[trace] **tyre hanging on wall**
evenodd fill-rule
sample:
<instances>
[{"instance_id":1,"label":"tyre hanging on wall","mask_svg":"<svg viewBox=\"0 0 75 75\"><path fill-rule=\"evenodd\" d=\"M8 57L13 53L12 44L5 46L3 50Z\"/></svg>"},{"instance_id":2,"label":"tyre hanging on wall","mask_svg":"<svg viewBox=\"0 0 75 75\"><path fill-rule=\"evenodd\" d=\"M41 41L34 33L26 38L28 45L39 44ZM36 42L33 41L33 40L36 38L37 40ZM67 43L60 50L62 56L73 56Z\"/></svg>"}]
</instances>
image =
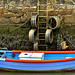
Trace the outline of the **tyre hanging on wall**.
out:
<instances>
[{"instance_id":1,"label":"tyre hanging on wall","mask_svg":"<svg viewBox=\"0 0 75 75\"><path fill-rule=\"evenodd\" d=\"M32 13L31 22L31 27L33 28L37 27L37 20L38 22L37 18L38 18L36 13L34 13L33 15Z\"/></svg>"},{"instance_id":2,"label":"tyre hanging on wall","mask_svg":"<svg viewBox=\"0 0 75 75\"><path fill-rule=\"evenodd\" d=\"M38 42L35 42L33 45L34 52L35 51L39 50L38 49Z\"/></svg>"},{"instance_id":3,"label":"tyre hanging on wall","mask_svg":"<svg viewBox=\"0 0 75 75\"><path fill-rule=\"evenodd\" d=\"M49 28L54 30L58 28L60 28L60 18L57 16L52 16L50 17L49 18L49 22L48 20L49 26Z\"/></svg>"},{"instance_id":4,"label":"tyre hanging on wall","mask_svg":"<svg viewBox=\"0 0 75 75\"><path fill-rule=\"evenodd\" d=\"M36 39L37 34L36 29L31 29L29 32L29 41L32 43L34 43Z\"/></svg>"},{"instance_id":5,"label":"tyre hanging on wall","mask_svg":"<svg viewBox=\"0 0 75 75\"><path fill-rule=\"evenodd\" d=\"M51 29L47 29L45 35L45 42L48 43L52 43L53 41L53 33Z\"/></svg>"}]
</instances>

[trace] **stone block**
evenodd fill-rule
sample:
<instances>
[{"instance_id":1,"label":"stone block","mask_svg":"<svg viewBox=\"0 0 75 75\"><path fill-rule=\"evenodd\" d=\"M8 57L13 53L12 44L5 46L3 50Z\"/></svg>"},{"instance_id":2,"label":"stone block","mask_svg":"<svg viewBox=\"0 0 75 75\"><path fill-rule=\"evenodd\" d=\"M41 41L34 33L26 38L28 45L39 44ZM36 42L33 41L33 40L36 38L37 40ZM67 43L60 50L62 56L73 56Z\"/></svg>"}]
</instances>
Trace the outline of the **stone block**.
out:
<instances>
[{"instance_id":1,"label":"stone block","mask_svg":"<svg viewBox=\"0 0 75 75\"><path fill-rule=\"evenodd\" d=\"M75 16L73 15L65 15L64 18L64 22L67 23L75 23Z\"/></svg>"}]
</instances>

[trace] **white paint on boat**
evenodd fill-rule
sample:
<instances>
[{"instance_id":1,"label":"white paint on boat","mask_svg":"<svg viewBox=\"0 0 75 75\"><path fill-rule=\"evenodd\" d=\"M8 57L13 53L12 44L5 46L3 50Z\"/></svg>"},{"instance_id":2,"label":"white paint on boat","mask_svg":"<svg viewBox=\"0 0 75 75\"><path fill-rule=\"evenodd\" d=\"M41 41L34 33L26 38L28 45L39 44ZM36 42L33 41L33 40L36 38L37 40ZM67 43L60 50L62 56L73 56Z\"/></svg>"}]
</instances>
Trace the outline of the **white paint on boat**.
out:
<instances>
[{"instance_id":1,"label":"white paint on boat","mask_svg":"<svg viewBox=\"0 0 75 75\"><path fill-rule=\"evenodd\" d=\"M66 59L69 58L73 58L71 57L66 57Z\"/></svg>"},{"instance_id":2,"label":"white paint on boat","mask_svg":"<svg viewBox=\"0 0 75 75\"><path fill-rule=\"evenodd\" d=\"M21 58L24 57L22 58L29 57L33 54L31 53L22 53L18 56Z\"/></svg>"},{"instance_id":3,"label":"white paint on boat","mask_svg":"<svg viewBox=\"0 0 75 75\"><path fill-rule=\"evenodd\" d=\"M0 58L0 60L5 61L5 58Z\"/></svg>"}]
</instances>

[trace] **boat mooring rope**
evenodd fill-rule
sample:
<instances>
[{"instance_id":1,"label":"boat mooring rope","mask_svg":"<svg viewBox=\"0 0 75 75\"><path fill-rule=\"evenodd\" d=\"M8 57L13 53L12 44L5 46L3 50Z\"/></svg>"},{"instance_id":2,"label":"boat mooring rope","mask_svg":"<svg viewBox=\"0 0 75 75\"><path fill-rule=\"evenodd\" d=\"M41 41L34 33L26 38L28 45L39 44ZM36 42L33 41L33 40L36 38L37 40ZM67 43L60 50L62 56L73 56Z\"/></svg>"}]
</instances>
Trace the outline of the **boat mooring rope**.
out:
<instances>
[{"instance_id":1,"label":"boat mooring rope","mask_svg":"<svg viewBox=\"0 0 75 75\"><path fill-rule=\"evenodd\" d=\"M8 34L19 28L24 25L28 23L27 22L30 20L31 16L29 19L22 24L15 28L9 32L8 33ZM35 12L37 9L34 10L34 11Z\"/></svg>"},{"instance_id":2,"label":"boat mooring rope","mask_svg":"<svg viewBox=\"0 0 75 75\"><path fill-rule=\"evenodd\" d=\"M27 24L28 20L29 22L29 19L22 24L15 28L9 32L8 33L8 34L19 28L24 25Z\"/></svg>"}]
</instances>

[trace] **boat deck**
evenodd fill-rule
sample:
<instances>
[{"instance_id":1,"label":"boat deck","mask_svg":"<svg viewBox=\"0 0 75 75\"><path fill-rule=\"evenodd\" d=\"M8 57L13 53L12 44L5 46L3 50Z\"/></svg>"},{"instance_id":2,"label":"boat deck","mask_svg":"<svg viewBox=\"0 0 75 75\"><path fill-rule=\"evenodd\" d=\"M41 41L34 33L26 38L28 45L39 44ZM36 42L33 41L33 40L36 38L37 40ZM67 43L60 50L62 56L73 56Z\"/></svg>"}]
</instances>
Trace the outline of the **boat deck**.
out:
<instances>
[{"instance_id":1,"label":"boat deck","mask_svg":"<svg viewBox=\"0 0 75 75\"><path fill-rule=\"evenodd\" d=\"M72 53L68 54L44 54L44 60L48 60L61 59L70 58L75 57L75 53Z\"/></svg>"},{"instance_id":2,"label":"boat deck","mask_svg":"<svg viewBox=\"0 0 75 75\"><path fill-rule=\"evenodd\" d=\"M59 59L63 59L75 57L75 53L70 53L66 54L44 54L44 60L52 60ZM4 58L13 59L21 59L19 57L20 53L15 53L15 54L14 58L12 55L14 54L11 52L3 52L5 53L1 53L0 58ZM2 56L2 54L3 54L3 55Z\"/></svg>"},{"instance_id":3,"label":"boat deck","mask_svg":"<svg viewBox=\"0 0 75 75\"><path fill-rule=\"evenodd\" d=\"M21 53L15 53L15 56L13 58L12 54L14 53L10 52L6 52L6 58L13 59L19 59L19 54Z\"/></svg>"}]
</instances>

